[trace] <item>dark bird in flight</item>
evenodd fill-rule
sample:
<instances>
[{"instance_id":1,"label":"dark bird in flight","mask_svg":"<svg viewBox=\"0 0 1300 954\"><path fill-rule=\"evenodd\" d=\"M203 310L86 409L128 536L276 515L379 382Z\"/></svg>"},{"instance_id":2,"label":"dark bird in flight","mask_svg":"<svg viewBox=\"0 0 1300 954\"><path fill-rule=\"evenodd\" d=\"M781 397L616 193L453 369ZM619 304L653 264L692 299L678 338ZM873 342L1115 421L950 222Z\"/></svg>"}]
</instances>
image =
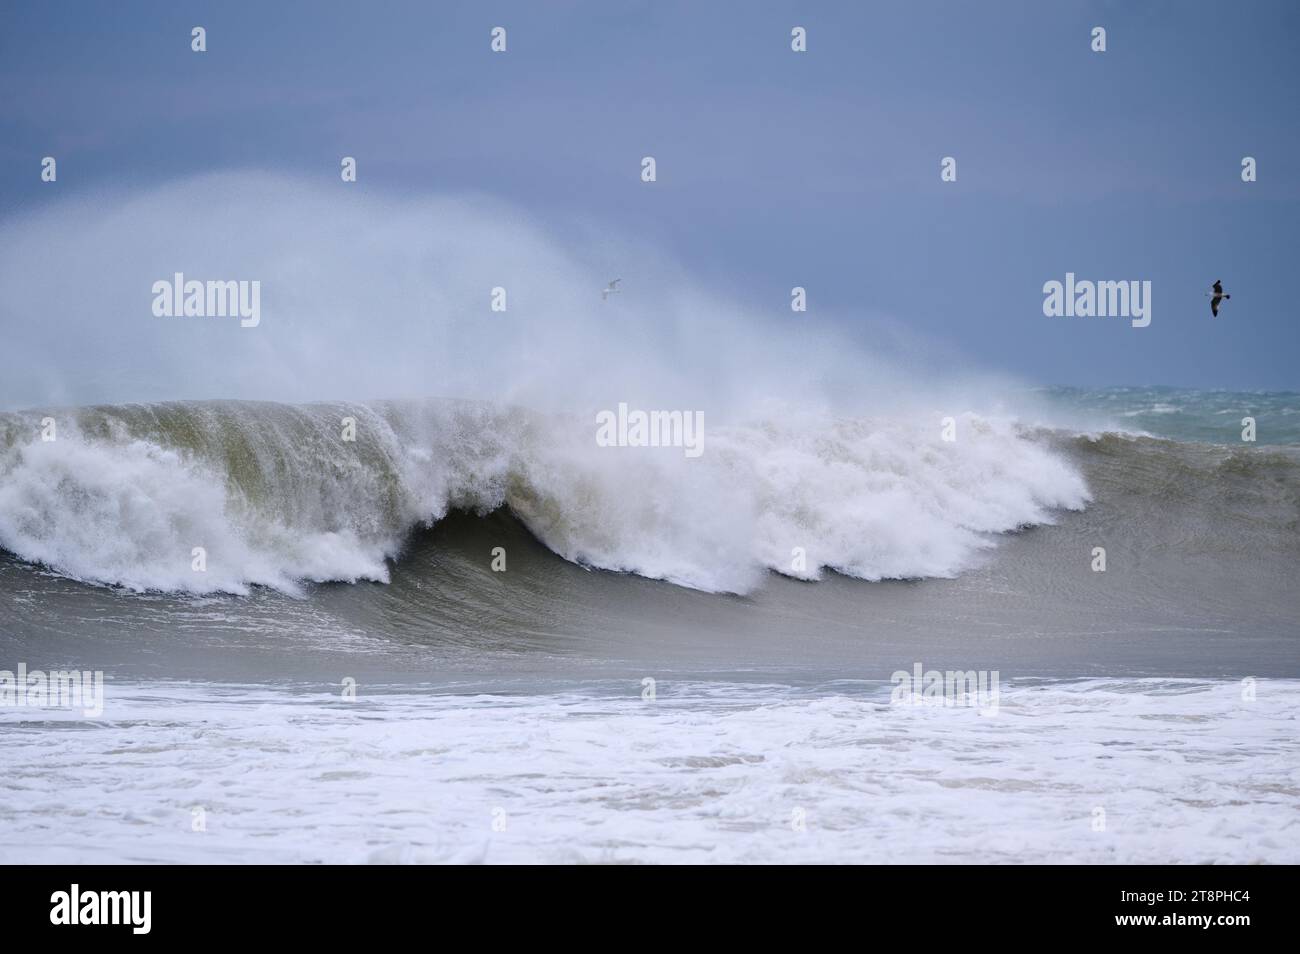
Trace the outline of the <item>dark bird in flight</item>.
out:
<instances>
[{"instance_id":1,"label":"dark bird in flight","mask_svg":"<svg viewBox=\"0 0 1300 954\"><path fill-rule=\"evenodd\" d=\"M1224 294L1221 282L1220 280L1216 280L1212 287L1214 292L1211 298L1211 308L1213 317L1217 317L1221 300L1230 299L1230 295Z\"/></svg>"},{"instance_id":2,"label":"dark bird in flight","mask_svg":"<svg viewBox=\"0 0 1300 954\"><path fill-rule=\"evenodd\" d=\"M621 291L617 286L621 282L621 278L617 278L610 282L609 282L606 288L602 290L602 301L606 301L611 294L615 294Z\"/></svg>"}]
</instances>

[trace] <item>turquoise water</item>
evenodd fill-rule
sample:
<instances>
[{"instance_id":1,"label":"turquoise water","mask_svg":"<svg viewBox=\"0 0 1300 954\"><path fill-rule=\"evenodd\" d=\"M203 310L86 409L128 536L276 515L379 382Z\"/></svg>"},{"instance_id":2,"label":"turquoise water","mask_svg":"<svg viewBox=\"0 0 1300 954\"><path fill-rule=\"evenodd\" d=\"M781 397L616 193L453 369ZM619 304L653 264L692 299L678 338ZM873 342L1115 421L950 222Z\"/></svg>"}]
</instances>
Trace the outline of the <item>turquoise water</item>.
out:
<instances>
[{"instance_id":1,"label":"turquoise water","mask_svg":"<svg viewBox=\"0 0 1300 954\"><path fill-rule=\"evenodd\" d=\"M1055 410L1082 415L1088 426L1100 429L1121 429L1179 441L1219 444L1242 444L1243 418L1254 417L1256 444L1300 444L1300 392L1207 390L1167 387L1117 387L1098 389L1054 387L1042 390Z\"/></svg>"}]
</instances>

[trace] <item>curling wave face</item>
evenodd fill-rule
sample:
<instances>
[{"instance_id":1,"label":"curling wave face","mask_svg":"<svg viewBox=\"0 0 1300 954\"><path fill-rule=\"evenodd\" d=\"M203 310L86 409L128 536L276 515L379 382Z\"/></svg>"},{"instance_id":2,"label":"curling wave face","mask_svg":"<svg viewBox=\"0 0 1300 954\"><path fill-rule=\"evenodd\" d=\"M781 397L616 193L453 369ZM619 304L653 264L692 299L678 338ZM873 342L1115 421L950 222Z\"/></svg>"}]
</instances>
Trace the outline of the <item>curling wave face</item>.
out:
<instances>
[{"instance_id":1,"label":"curling wave face","mask_svg":"<svg viewBox=\"0 0 1300 954\"><path fill-rule=\"evenodd\" d=\"M815 580L828 570L868 580L954 576L1005 532L1052 521L1055 511L1084 508L1090 497L1084 479L1065 454L1007 420L967 415L956 419L957 441L943 441L937 417L917 414L875 419L786 414L708 429L704 455L690 460L677 448L598 447L592 420L476 401L288 404L246 402L181 402L0 414L0 548L79 580L139 590L241 594L258 585L296 593L304 581L388 581L388 560L397 558L410 534L456 510L484 513L506 507L547 547L567 560L598 569L633 573L707 591L743 593L757 587L766 571ZM43 439L44 419L54 418L54 440ZM355 439L345 440L348 417L355 421Z\"/></svg>"}]
</instances>

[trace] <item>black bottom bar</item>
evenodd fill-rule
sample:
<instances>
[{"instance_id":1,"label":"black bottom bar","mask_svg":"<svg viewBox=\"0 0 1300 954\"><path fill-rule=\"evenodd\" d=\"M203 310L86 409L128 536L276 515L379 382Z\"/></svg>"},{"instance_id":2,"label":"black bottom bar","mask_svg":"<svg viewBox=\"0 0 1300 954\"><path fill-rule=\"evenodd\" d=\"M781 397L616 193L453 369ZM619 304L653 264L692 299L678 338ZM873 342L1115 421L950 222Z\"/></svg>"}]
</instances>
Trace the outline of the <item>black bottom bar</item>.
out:
<instances>
[{"instance_id":1,"label":"black bottom bar","mask_svg":"<svg viewBox=\"0 0 1300 954\"><path fill-rule=\"evenodd\" d=\"M669 883L619 885L603 898L584 882L556 895L535 883L529 872L522 883L494 876L482 882L472 873L388 868L43 867L14 870L0 902L7 943L74 933L77 940L117 938L123 940L275 941L372 942L392 931L467 928L488 914L494 941L504 923L532 931L567 920L566 927L639 925L639 930L704 923L732 936L760 932L774 920L820 928L849 927L860 937L904 931L908 936L974 940L988 930L1045 929L1072 939L1102 935L1188 939L1197 936L1229 943L1263 929L1279 930L1290 920L1283 910L1291 895L1292 871L1278 868L1127 867L1123 868L927 868L902 866L754 883L751 875L710 872L708 890L684 890L680 873Z\"/></svg>"}]
</instances>

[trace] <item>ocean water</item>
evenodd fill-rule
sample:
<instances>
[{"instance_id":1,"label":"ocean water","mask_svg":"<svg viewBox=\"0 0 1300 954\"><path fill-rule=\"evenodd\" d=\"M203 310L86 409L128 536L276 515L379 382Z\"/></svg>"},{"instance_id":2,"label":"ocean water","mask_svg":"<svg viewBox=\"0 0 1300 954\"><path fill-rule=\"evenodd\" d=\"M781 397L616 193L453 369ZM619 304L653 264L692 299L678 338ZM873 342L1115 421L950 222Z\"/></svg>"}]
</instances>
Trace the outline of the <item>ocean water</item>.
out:
<instances>
[{"instance_id":1,"label":"ocean water","mask_svg":"<svg viewBox=\"0 0 1300 954\"><path fill-rule=\"evenodd\" d=\"M1019 409L953 414L957 440L942 439L939 409L848 416L804 411L713 422L698 461L670 448L597 448L589 419L471 400L330 403L196 402L34 409L0 413L0 668L103 670L104 712L0 705L6 760L2 861L623 862L977 861L1293 862L1299 859L1300 595L1300 394L1128 389L1027 391ZM916 667L998 674L996 713L969 706L908 706L891 699L893 673ZM1256 441L1241 440L1245 416L1256 419ZM357 421L356 442L341 438L343 418ZM58 439L42 440L43 420L54 418Z\"/></svg>"},{"instance_id":2,"label":"ocean water","mask_svg":"<svg viewBox=\"0 0 1300 954\"><path fill-rule=\"evenodd\" d=\"M1091 420L1097 426L1184 442L1233 445L1240 441L1244 418L1251 417L1257 422L1255 442L1259 444L1300 445L1300 394L1295 392L1208 390L1167 387L1114 387L1104 389L1054 388L1042 389L1056 413L1081 421Z\"/></svg>"},{"instance_id":3,"label":"ocean water","mask_svg":"<svg viewBox=\"0 0 1300 954\"><path fill-rule=\"evenodd\" d=\"M274 863L1293 863L1296 858L1296 721L1300 714L1300 680L1264 680L1248 703L1233 682L1141 679L1034 683L1002 690L997 712L891 705L887 689L849 682L801 689L771 684L665 682L651 702L618 685L590 684L582 692L500 695L377 688L351 702L317 692L255 686L165 683L116 685L110 714L89 723L65 714L34 722L0 711L10 763L24 767L1 778L2 862Z\"/></svg>"}]
</instances>

